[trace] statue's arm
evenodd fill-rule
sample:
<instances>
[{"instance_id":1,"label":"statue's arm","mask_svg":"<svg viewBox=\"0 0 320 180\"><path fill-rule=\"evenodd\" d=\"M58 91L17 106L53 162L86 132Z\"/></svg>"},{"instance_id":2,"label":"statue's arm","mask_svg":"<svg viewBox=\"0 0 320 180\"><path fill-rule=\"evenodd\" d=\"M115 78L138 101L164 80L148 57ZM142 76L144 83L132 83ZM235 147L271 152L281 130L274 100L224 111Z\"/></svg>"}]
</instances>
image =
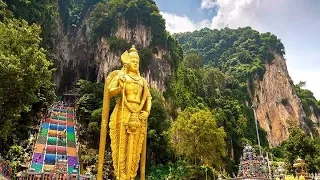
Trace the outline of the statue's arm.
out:
<instances>
[{"instance_id":1,"label":"statue's arm","mask_svg":"<svg viewBox=\"0 0 320 180\"><path fill-rule=\"evenodd\" d=\"M151 101L152 99L150 91L148 87L146 87L147 89L147 97L146 102L144 107L144 111L148 112L148 114L150 114L152 102Z\"/></svg>"},{"instance_id":2,"label":"statue's arm","mask_svg":"<svg viewBox=\"0 0 320 180\"><path fill-rule=\"evenodd\" d=\"M119 80L119 76L116 76L111 82L109 88L108 86L109 92L109 96L112 97L121 93L122 87L120 85Z\"/></svg>"},{"instance_id":3,"label":"statue's arm","mask_svg":"<svg viewBox=\"0 0 320 180\"><path fill-rule=\"evenodd\" d=\"M151 94L148 87L147 88L146 81L145 82L144 87L146 91L145 90L144 96L146 99L146 100L143 107L141 114L139 115L139 119L147 119L150 114L151 108L152 103L151 100L152 99Z\"/></svg>"},{"instance_id":4,"label":"statue's arm","mask_svg":"<svg viewBox=\"0 0 320 180\"><path fill-rule=\"evenodd\" d=\"M148 96L146 101L145 110L146 111L150 114L151 108L152 103L151 102L152 97L150 96Z\"/></svg>"}]
</instances>

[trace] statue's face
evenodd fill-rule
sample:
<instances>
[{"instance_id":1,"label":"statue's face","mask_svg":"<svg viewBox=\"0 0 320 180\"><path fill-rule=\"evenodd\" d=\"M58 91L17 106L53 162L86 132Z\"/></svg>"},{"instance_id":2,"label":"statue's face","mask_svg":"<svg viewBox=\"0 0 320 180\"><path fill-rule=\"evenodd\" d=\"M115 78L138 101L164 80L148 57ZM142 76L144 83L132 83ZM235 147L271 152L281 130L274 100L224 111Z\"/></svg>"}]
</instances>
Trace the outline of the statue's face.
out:
<instances>
[{"instance_id":1,"label":"statue's face","mask_svg":"<svg viewBox=\"0 0 320 180\"><path fill-rule=\"evenodd\" d=\"M137 58L131 58L131 62L129 63L128 70L132 72L137 72L139 69L139 59Z\"/></svg>"}]
</instances>

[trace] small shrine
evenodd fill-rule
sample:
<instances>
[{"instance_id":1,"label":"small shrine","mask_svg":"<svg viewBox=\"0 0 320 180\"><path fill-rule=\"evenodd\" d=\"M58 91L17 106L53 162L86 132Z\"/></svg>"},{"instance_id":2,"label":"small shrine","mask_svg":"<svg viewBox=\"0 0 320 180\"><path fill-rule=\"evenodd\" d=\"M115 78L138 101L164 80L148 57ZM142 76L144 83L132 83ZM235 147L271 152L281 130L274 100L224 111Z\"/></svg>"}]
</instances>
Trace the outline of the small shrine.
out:
<instances>
[{"instance_id":1,"label":"small shrine","mask_svg":"<svg viewBox=\"0 0 320 180\"><path fill-rule=\"evenodd\" d=\"M306 161L300 158L299 158L294 162L293 167L294 169L295 167L296 177L299 177L299 179L302 178L308 179L312 179L308 172L307 165L307 163L305 162Z\"/></svg>"},{"instance_id":2,"label":"small shrine","mask_svg":"<svg viewBox=\"0 0 320 180\"><path fill-rule=\"evenodd\" d=\"M275 169L274 173L274 177L280 179L285 179L286 175L286 171L284 167L283 168L284 163L278 163L278 167Z\"/></svg>"},{"instance_id":3,"label":"small shrine","mask_svg":"<svg viewBox=\"0 0 320 180\"><path fill-rule=\"evenodd\" d=\"M254 179L267 178L267 172L266 163L265 159L261 156L257 156L255 149L251 146L250 145L246 145L243 150L243 154L240 160L239 170L238 173L238 177L242 179L242 178L247 179L253 178Z\"/></svg>"}]
</instances>

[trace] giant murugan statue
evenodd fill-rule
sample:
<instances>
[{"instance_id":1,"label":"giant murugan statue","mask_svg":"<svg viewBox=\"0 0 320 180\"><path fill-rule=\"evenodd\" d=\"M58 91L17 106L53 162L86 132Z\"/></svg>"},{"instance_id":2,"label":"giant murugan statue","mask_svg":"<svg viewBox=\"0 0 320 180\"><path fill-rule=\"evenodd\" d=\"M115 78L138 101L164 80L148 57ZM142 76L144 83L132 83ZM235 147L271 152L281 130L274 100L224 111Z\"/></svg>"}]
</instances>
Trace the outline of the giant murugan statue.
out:
<instances>
[{"instance_id":1,"label":"giant murugan statue","mask_svg":"<svg viewBox=\"0 0 320 180\"><path fill-rule=\"evenodd\" d=\"M140 179L145 179L146 144L147 123L147 119L150 113L151 107L151 97L146 80L140 76L139 69L139 54L133 45L129 52L125 51L121 56L123 66L121 70L115 70L109 74L105 81L104 92L102 117L99 153L98 172L97 179L101 180L102 176L107 130L109 108L110 104L110 98L117 96L121 97L117 101L116 105L110 117L110 124L109 122L112 156L113 164L115 176L119 179L124 180L130 180L136 177L140 160Z\"/></svg>"}]
</instances>

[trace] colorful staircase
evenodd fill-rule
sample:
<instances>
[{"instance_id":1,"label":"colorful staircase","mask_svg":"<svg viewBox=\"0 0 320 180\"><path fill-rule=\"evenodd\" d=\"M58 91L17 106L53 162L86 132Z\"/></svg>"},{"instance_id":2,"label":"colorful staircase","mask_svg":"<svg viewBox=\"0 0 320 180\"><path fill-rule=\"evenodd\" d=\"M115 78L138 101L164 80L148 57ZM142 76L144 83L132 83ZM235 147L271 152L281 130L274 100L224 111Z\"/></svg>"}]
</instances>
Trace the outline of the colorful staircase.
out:
<instances>
[{"instance_id":1,"label":"colorful staircase","mask_svg":"<svg viewBox=\"0 0 320 180\"><path fill-rule=\"evenodd\" d=\"M58 172L57 168L61 169L61 162L65 162L65 166L67 166L67 170L68 174L75 174L79 175L79 162L77 152L76 134L74 120L74 108L68 107L56 106L51 109L51 113L49 117L44 120L41 124L39 133L37 139L30 168L37 173L48 172L53 173Z\"/></svg>"}]
</instances>

